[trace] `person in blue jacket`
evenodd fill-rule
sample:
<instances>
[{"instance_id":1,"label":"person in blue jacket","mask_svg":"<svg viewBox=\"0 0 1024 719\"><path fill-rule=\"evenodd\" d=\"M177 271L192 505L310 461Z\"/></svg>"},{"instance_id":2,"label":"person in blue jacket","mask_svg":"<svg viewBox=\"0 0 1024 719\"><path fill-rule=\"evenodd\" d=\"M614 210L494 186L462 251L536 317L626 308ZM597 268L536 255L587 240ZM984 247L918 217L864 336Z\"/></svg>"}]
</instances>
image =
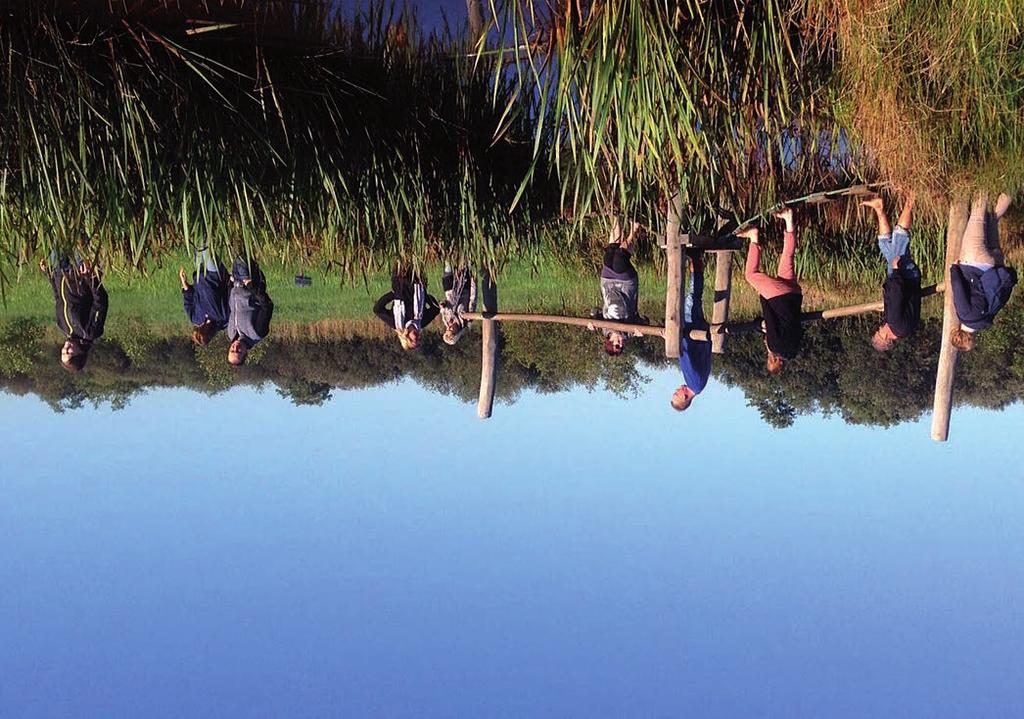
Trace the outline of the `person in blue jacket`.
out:
<instances>
[{"instance_id":1,"label":"person in blue jacket","mask_svg":"<svg viewBox=\"0 0 1024 719\"><path fill-rule=\"evenodd\" d=\"M694 340L689 337L690 331L694 329L708 331L710 327L705 318L702 306L704 278L704 266L703 251L688 251L690 267L689 289L684 302L684 319L680 342L679 364L685 382L672 394L671 406L678 411L684 411L689 407L696 396L704 390L710 376L712 348L709 335L706 340Z\"/></svg>"},{"instance_id":2,"label":"person in blue jacket","mask_svg":"<svg viewBox=\"0 0 1024 719\"><path fill-rule=\"evenodd\" d=\"M184 310L193 325L192 339L195 345L206 346L216 334L227 327L229 319L229 301L230 283L227 269L215 260L205 247L197 256L197 270L193 273L191 285L183 268L179 268L179 272Z\"/></svg>"},{"instance_id":3,"label":"person in blue jacket","mask_svg":"<svg viewBox=\"0 0 1024 719\"><path fill-rule=\"evenodd\" d=\"M998 234L998 223L1011 204L1011 198L1005 194L1000 194L993 211L989 211L987 194L980 193L975 196L967 226L962 240L960 261L950 267L950 282L956 312L961 325L951 336L951 343L963 352L974 348L976 333L991 326L997 313L1008 301L1017 279L1015 270L1004 265Z\"/></svg>"}]
</instances>

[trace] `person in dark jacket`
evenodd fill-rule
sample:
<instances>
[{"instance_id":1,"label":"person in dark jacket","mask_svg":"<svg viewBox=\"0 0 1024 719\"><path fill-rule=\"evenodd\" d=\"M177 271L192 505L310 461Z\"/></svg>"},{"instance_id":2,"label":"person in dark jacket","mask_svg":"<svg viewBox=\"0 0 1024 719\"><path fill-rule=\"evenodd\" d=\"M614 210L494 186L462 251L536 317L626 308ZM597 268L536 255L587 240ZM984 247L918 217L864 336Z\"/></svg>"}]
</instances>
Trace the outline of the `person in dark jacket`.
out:
<instances>
[{"instance_id":1,"label":"person in dark jacket","mask_svg":"<svg viewBox=\"0 0 1024 719\"><path fill-rule=\"evenodd\" d=\"M60 259L57 268L51 269L44 259L40 261L40 269L48 277L54 294L56 322L58 327L65 335L66 339L61 349L60 364L70 372L78 372L84 367L93 344L103 334L108 308L108 295L102 284L102 273L98 267L91 266L88 260L77 260L74 264L65 256Z\"/></svg>"},{"instance_id":2,"label":"person in dark jacket","mask_svg":"<svg viewBox=\"0 0 1024 719\"><path fill-rule=\"evenodd\" d=\"M196 345L205 346L221 330L226 329L229 319L229 303L230 281L226 268L215 260L205 247L197 256L197 268L192 277L193 283L189 283L184 268L179 268L179 272L184 310L193 325L192 340Z\"/></svg>"},{"instance_id":3,"label":"person in dark jacket","mask_svg":"<svg viewBox=\"0 0 1024 719\"><path fill-rule=\"evenodd\" d=\"M639 223L633 222L628 236L623 237L620 220L616 217L610 232L609 242L605 249L600 279L600 286L602 297L602 308L591 313L592 318L635 324L647 323L638 313L639 281L638 274L631 261L632 253L639 230ZM604 351L611 356L622 355L626 341L634 334L611 330L601 330L604 337Z\"/></svg>"},{"instance_id":4,"label":"person in dark jacket","mask_svg":"<svg viewBox=\"0 0 1024 719\"><path fill-rule=\"evenodd\" d=\"M796 277L794 260L796 247L793 209L784 208L773 215L785 223L784 243L777 270L777 276L772 276L760 271L761 248L759 242L759 231L757 227L751 227L735 234L750 241L746 260L745 279L759 293L763 314L763 324L767 354L767 369L770 375L779 375L787 361L793 359L799 352L803 336L801 320L802 290Z\"/></svg>"},{"instance_id":5,"label":"person in dark jacket","mask_svg":"<svg viewBox=\"0 0 1024 719\"><path fill-rule=\"evenodd\" d=\"M913 261L910 250L910 228L914 197L912 193L906 200L897 222L893 229L885 212L883 198L877 197L860 204L874 210L878 224L878 244L887 267L887 278L883 286L884 322L872 336L871 341L874 348L880 352L890 350L898 340L908 336L917 330L920 323L921 305L921 271Z\"/></svg>"},{"instance_id":6,"label":"person in dark jacket","mask_svg":"<svg viewBox=\"0 0 1024 719\"><path fill-rule=\"evenodd\" d=\"M993 211L989 211L987 194L980 193L975 196L961 246L960 261L950 267L950 281L955 309L961 325L951 336L951 342L961 351L970 351L974 347L976 333L991 326L998 311L1006 304L1017 281L1017 271L1004 265L1003 255L999 244L998 223L1011 204L1011 198L1005 194L1000 194Z\"/></svg>"},{"instance_id":7,"label":"person in dark jacket","mask_svg":"<svg viewBox=\"0 0 1024 719\"><path fill-rule=\"evenodd\" d=\"M445 297L440 304L440 315L444 328L443 339L446 344L455 346L470 322L461 316L466 312L475 312L477 304L477 283L468 266L464 265L455 270L450 266L446 264L442 279L442 287Z\"/></svg>"},{"instance_id":8,"label":"person in dark jacket","mask_svg":"<svg viewBox=\"0 0 1024 719\"><path fill-rule=\"evenodd\" d=\"M385 324L394 331L404 349L415 350L419 345L422 331L440 314L440 308L436 299L426 292L427 284L412 268L399 266L392 275L392 290L379 298L373 309L374 314Z\"/></svg>"},{"instance_id":9,"label":"person in dark jacket","mask_svg":"<svg viewBox=\"0 0 1024 719\"><path fill-rule=\"evenodd\" d=\"M689 290L684 303L684 319L680 341L679 365L685 382L674 393L671 400L672 407L678 411L684 411L690 406L694 398L706 388L711 371L712 348L710 339L696 340L690 338L691 329L708 331L710 327L706 320L703 312L704 262L703 251L697 250L688 251L690 266L690 279Z\"/></svg>"},{"instance_id":10,"label":"person in dark jacket","mask_svg":"<svg viewBox=\"0 0 1024 719\"><path fill-rule=\"evenodd\" d=\"M230 277L231 286L229 294L229 313L226 331L231 342L227 355L227 361L234 366L241 366L245 361L249 350L269 334L274 307L272 300L267 293L265 276L254 261L247 262L238 256L234 262L232 273Z\"/></svg>"}]
</instances>

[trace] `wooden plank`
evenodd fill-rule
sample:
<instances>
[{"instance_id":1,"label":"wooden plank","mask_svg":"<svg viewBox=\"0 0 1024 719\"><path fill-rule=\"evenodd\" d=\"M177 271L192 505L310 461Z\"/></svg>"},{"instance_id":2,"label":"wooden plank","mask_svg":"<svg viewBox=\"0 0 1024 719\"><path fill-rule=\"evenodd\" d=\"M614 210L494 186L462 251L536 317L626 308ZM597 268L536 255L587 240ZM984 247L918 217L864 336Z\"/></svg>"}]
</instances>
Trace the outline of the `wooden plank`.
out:
<instances>
[{"instance_id":1,"label":"wooden plank","mask_svg":"<svg viewBox=\"0 0 1024 719\"><path fill-rule=\"evenodd\" d=\"M526 322L560 324L570 326L585 327L592 326L613 331L637 333L647 336L665 336L666 328L655 325L639 325L596 318L540 314L486 312L466 312L461 315L466 319L499 322ZM883 311L883 304L881 300L838 308L802 313L801 322L809 322ZM735 334L760 331L761 318L756 318L750 321L739 323L712 323L710 332L702 330L692 330L689 335L693 340L707 340L710 334L718 333ZM943 292L945 285L941 284L926 287L921 290L922 297Z\"/></svg>"},{"instance_id":2,"label":"wooden plank","mask_svg":"<svg viewBox=\"0 0 1024 719\"><path fill-rule=\"evenodd\" d=\"M463 313L466 319L482 319L482 353L481 376L478 401L478 417L482 419L490 418L492 414L497 372L497 323L495 319L485 318L477 313ZM498 311L497 287L489 273L484 272L481 281L481 296L485 313L489 317L493 317Z\"/></svg>"},{"instance_id":3,"label":"wooden plank","mask_svg":"<svg viewBox=\"0 0 1024 719\"><path fill-rule=\"evenodd\" d=\"M733 256L731 252L717 254L715 262L715 288L712 321L715 326L724 327L728 321L731 295L732 261ZM726 334L722 332L714 332L712 336L712 353L721 355L726 349Z\"/></svg>"},{"instance_id":4,"label":"wooden plank","mask_svg":"<svg viewBox=\"0 0 1024 719\"><path fill-rule=\"evenodd\" d=\"M653 325L641 325L596 318L568 317L570 316L517 313L498 313L491 315L484 313L472 313L466 312L461 315L468 320L481 319L485 321L515 321L558 324L581 327L592 327L626 333L637 333L647 336L653 336L664 337L665 331L664 327Z\"/></svg>"},{"instance_id":5,"label":"wooden plank","mask_svg":"<svg viewBox=\"0 0 1024 719\"><path fill-rule=\"evenodd\" d=\"M933 404L931 435L932 440L943 442L948 440L949 428L951 416L953 387L957 350L950 341L953 331L959 328L960 324L956 314L952 291L944 296L942 333ZM951 202L947 229L945 276L945 285L950 287L950 266L959 260L961 243L968 219L968 205L966 197L958 197Z\"/></svg>"},{"instance_id":6,"label":"wooden plank","mask_svg":"<svg viewBox=\"0 0 1024 719\"><path fill-rule=\"evenodd\" d=\"M682 200L680 195L676 194L671 198L667 215L666 240L667 274L665 321L665 353L667 358L678 358L680 353L680 336L682 321L683 254L680 241L680 219Z\"/></svg>"}]
</instances>

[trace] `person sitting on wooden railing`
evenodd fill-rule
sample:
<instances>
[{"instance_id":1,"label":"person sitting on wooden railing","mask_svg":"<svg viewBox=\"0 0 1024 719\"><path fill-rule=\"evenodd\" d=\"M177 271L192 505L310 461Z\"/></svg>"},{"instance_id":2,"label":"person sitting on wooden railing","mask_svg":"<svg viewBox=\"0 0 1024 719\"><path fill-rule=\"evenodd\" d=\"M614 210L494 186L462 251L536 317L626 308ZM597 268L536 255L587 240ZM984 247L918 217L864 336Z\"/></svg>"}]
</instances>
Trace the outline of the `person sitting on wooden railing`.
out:
<instances>
[{"instance_id":1,"label":"person sitting on wooden railing","mask_svg":"<svg viewBox=\"0 0 1024 719\"><path fill-rule=\"evenodd\" d=\"M60 364L67 372L76 373L83 369L94 342L103 334L108 308L108 295L102 284L102 272L99 267L93 267L87 259L76 258L74 263L66 256L62 256L57 263L57 267L51 269L45 260L40 260L39 267L49 280L54 294L56 322L58 327L66 337L61 349Z\"/></svg>"},{"instance_id":2,"label":"person sitting on wooden railing","mask_svg":"<svg viewBox=\"0 0 1024 719\"><path fill-rule=\"evenodd\" d=\"M188 283L188 278L184 268L179 267L179 273L184 311L193 325L192 340L197 345L205 347L217 333L227 327L229 319L229 293L231 284L227 269L213 257L207 248L203 248L196 255L196 270L192 276L192 283Z\"/></svg>"},{"instance_id":3,"label":"person sitting on wooden railing","mask_svg":"<svg viewBox=\"0 0 1024 719\"><path fill-rule=\"evenodd\" d=\"M444 326L443 341L447 344L452 346L456 344L470 322L462 317L464 312L476 312L477 300L477 286L476 279L465 264L454 272L451 266L446 264L442 280L442 288L445 294L445 298L440 304L440 316Z\"/></svg>"},{"instance_id":4,"label":"person sitting on wooden railing","mask_svg":"<svg viewBox=\"0 0 1024 719\"><path fill-rule=\"evenodd\" d=\"M737 232L736 236L748 239L750 243L746 259L745 276L747 282L759 293L763 314L763 328L767 353L767 370L770 375L778 375L782 370L786 361L793 359L799 352L803 334L801 320L802 290L796 278L794 259L796 247L793 209L784 208L773 215L785 223L784 243L777 270L777 276L772 276L760 271L761 248L759 242L759 229L755 226Z\"/></svg>"},{"instance_id":5,"label":"person sitting on wooden railing","mask_svg":"<svg viewBox=\"0 0 1024 719\"><path fill-rule=\"evenodd\" d=\"M860 204L874 210L878 224L878 243L882 256L886 260L887 278L883 286L884 322L871 337L872 347L881 352L891 349L899 339L909 336L919 327L921 311L921 271L913 261L910 250L910 228L914 197L912 193L906 199L895 228L891 226L884 209L884 202L880 196Z\"/></svg>"},{"instance_id":6,"label":"person sitting on wooden railing","mask_svg":"<svg viewBox=\"0 0 1024 719\"><path fill-rule=\"evenodd\" d=\"M988 196L983 192L975 196L962 242L959 262L950 267L950 282L956 311L961 327L953 332L950 342L961 351L970 351L974 347L976 333L991 326L998 311L1006 304L1017 281L1017 272L1013 269L1005 266L999 243L998 223L1011 204L1011 197L1001 193L992 212L988 212Z\"/></svg>"},{"instance_id":7,"label":"person sitting on wooden railing","mask_svg":"<svg viewBox=\"0 0 1024 719\"><path fill-rule=\"evenodd\" d=\"M631 255L639 229L639 223L633 222L629 235L623 239L621 225L619 219L615 218L610 234L609 243L605 249L603 265L600 277L600 284L603 304L601 310L592 312L592 317L636 324L647 323L638 313L639 282L638 274L631 261ZM611 356L621 355L626 342L634 334L602 329L605 352Z\"/></svg>"},{"instance_id":8,"label":"person sitting on wooden railing","mask_svg":"<svg viewBox=\"0 0 1024 719\"><path fill-rule=\"evenodd\" d=\"M392 275L392 290L379 298L373 309L375 315L386 325L394 331L403 349L414 350L418 348L422 331L426 327L438 316L440 309L436 299L426 292L427 281L410 267L399 266Z\"/></svg>"},{"instance_id":9,"label":"person sitting on wooden railing","mask_svg":"<svg viewBox=\"0 0 1024 719\"><path fill-rule=\"evenodd\" d=\"M703 250L687 250L690 267L690 280L689 289L684 302L683 330L680 337L679 365L685 382L672 394L671 406L678 411L684 411L690 406L695 396L704 390L711 372L712 347L709 334L705 340L695 340L690 338L691 329L710 330L703 312L704 262Z\"/></svg>"},{"instance_id":10,"label":"person sitting on wooden railing","mask_svg":"<svg viewBox=\"0 0 1024 719\"><path fill-rule=\"evenodd\" d=\"M229 307L230 311L226 331L231 342L227 354L227 362L233 366L238 367L244 364L249 351L269 334L274 308L273 303L268 293L265 276L254 259L247 261L239 255L235 260L230 278Z\"/></svg>"}]
</instances>

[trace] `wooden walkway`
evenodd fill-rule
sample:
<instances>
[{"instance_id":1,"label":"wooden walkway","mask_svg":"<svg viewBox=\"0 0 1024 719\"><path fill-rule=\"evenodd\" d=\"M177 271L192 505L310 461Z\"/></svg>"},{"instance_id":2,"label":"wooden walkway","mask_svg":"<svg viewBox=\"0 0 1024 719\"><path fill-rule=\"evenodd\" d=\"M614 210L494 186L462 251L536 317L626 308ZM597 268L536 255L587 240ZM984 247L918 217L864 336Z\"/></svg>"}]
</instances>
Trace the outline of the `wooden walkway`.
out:
<instances>
[{"instance_id":1,"label":"wooden walkway","mask_svg":"<svg viewBox=\"0 0 1024 719\"><path fill-rule=\"evenodd\" d=\"M762 331L762 317L739 323L729 323L732 274L732 255L740 244L732 234L721 238L691 237L680 230L681 201L677 196L670 201L664 246L667 263L667 280L665 322L664 326L634 324L597 318L502 312L498 311L497 290L491 277L483 279L483 312L462 313L465 320L482 320L483 336L481 379L478 415L482 418L491 417L497 372L497 322L528 322L566 325L664 338L666 358L678 358L683 324L683 300L685 247L698 247L715 258L715 275L712 319L708 330L690 330L689 338L700 341L710 339L714 354L725 353L729 335ZM947 233L946 270L945 282L922 288L922 297L944 293L943 325L933 408L932 439L947 441L952 403L952 391L957 350L950 342L950 336L959 325L951 293L943 291L949 284L949 267L958 260L961 240L967 221L967 200L960 198L951 203ZM883 301L871 302L802 313L801 322L811 322L884 311ZM859 194L866 188L858 187L844 193ZM819 193L827 202L829 193Z\"/></svg>"}]
</instances>

